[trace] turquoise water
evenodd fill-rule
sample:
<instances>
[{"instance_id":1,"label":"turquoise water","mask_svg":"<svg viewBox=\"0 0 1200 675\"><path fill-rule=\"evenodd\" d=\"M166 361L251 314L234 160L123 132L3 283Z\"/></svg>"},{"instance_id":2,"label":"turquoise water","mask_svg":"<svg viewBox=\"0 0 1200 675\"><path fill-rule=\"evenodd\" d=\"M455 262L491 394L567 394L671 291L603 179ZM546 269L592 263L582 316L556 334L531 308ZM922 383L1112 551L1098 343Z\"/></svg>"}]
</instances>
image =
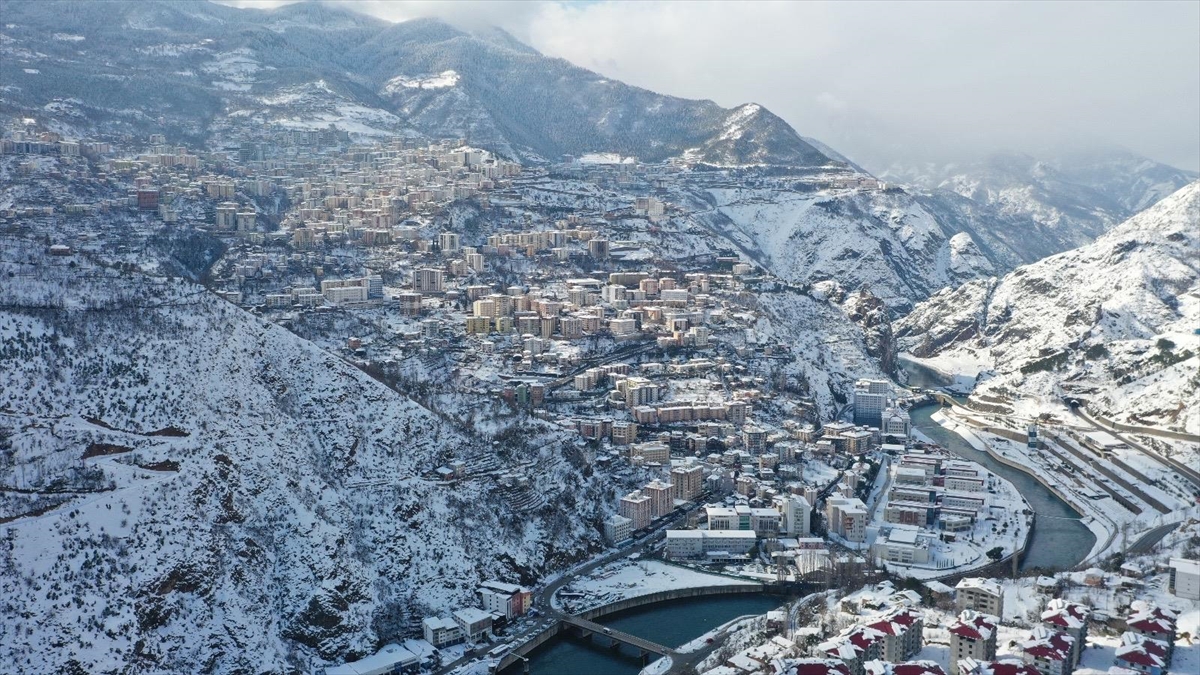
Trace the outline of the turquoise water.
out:
<instances>
[{"instance_id":1,"label":"turquoise water","mask_svg":"<svg viewBox=\"0 0 1200 675\"><path fill-rule=\"evenodd\" d=\"M911 410L910 414L913 425L932 440L958 455L982 465L994 473L1010 481L1025 498L1037 515L1034 533L1021 569L1043 568L1056 570L1069 569L1083 560L1096 542L1094 534L1079 521L1080 515L1073 508L1028 474L996 461L988 454L975 449L957 434L942 427L929 418L940 408L935 405L928 405Z\"/></svg>"},{"instance_id":2,"label":"turquoise water","mask_svg":"<svg viewBox=\"0 0 1200 675\"><path fill-rule=\"evenodd\" d=\"M693 598L665 602L599 618L596 622L670 647L677 647L736 617L751 614L763 614L784 604L784 598L762 594L747 594ZM531 654L530 675L636 675L643 666L627 647L615 653L602 645L602 639L594 645L567 633ZM519 663L507 672L519 674L522 670Z\"/></svg>"}]
</instances>

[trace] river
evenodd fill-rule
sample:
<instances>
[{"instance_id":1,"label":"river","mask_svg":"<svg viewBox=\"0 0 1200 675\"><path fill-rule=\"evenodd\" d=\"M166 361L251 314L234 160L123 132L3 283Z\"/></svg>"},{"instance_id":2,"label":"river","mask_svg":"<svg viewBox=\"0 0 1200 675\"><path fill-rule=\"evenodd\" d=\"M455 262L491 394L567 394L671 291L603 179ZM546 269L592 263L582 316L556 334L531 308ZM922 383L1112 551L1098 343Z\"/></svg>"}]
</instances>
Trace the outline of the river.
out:
<instances>
[{"instance_id":1,"label":"river","mask_svg":"<svg viewBox=\"0 0 1200 675\"><path fill-rule=\"evenodd\" d=\"M1045 568L1050 569L1067 569L1073 567L1085 558L1096 542L1095 535L1079 521L1081 514L1028 474L996 461L987 453L976 450L957 434L948 430L931 420L931 415L940 408L936 405L926 405L910 411L912 425L934 441L958 455L981 464L994 473L1012 482L1037 514L1035 529L1021 569ZM902 366L909 375L910 385L934 389L948 382L945 377L917 363L902 361Z\"/></svg>"},{"instance_id":2,"label":"river","mask_svg":"<svg viewBox=\"0 0 1200 675\"><path fill-rule=\"evenodd\" d=\"M763 594L740 594L724 596L711 596L667 601L610 615L596 619L599 623L670 647L680 646L739 616L765 613L782 605L785 601L782 597ZM640 661L629 654L628 647L619 653L612 652L598 644L592 645L567 633L530 654L530 675L636 675L642 668ZM522 673L521 664L516 664L506 673Z\"/></svg>"},{"instance_id":3,"label":"river","mask_svg":"<svg viewBox=\"0 0 1200 675\"><path fill-rule=\"evenodd\" d=\"M995 461L991 456L974 448L959 436L932 421L931 415L938 410L938 405L926 405L910 411L913 426L935 442L958 455L982 465L996 474L1012 482L1037 514L1036 528L1021 568L1069 569L1082 561L1095 544L1095 536L1080 521L1080 514L1028 474ZM762 594L682 598L599 618L598 623L668 646L679 646L738 616L764 613L780 606L783 601L779 597ZM636 675L642 667L639 661L623 652L615 653L564 633L530 655L530 675ZM929 387L940 384L915 376L910 384ZM523 672L518 663L506 672L511 673Z\"/></svg>"},{"instance_id":4,"label":"river","mask_svg":"<svg viewBox=\"0 0 1200 675\"><path fill-rule=\"evenodd\" d=\"M1028 474L996 461L987 453L978 451L957 434L932 421L931 415L938 410L938 405L926 405L910 411L912 424L929 438L958 455L981 464L994 473L1012 482L1037 515L1034 533L1020 569L1044 568L1057 570L1072 568L1084 559L1096 542L1096 537L1080 520L1080 513ZM909 385L932 389L947 385L951 379L918 363L902 359L901 366L909 377Z\"/></svg>"}]
</instances>

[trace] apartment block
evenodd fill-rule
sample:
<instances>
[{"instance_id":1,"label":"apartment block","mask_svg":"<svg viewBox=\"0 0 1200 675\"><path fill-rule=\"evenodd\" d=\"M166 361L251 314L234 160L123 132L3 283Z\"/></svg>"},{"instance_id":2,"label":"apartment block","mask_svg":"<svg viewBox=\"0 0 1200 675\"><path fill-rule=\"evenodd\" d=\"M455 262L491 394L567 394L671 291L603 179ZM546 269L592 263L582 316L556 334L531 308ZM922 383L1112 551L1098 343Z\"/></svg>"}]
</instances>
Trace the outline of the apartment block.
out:
<instances>
[{"instance_id":1,"label":"apartment block","mask_svg":"<svg viewBox=\"0 0 1200 675\"><path fill-rule=\"evenodd\" d=\"M955 622L949 627L950 639L950 673L959 673L959 664L967 658L978 662L994 660L996 656L997 644L997 627L1000 621L997 617L968 609L962 611Z\"/></svg>"},{"instance_id":2,"label":"apartment block","mask_svg":"<svg viewBox=\"0 0 1200 675\"><path fill-rule=\"evenodd\" d=\"M640 530L649 526L653 518L651 498L640 490L636 490L621 498L619 505L619 514L624 517L630 519L634 530Z\"/></svg>"},{"instance_id":3,"label":"apartment block","mask_svg":"<svg viewBox=\"0 0 1200 675\"><path fill-rule=\"evenodd\" d=\"M956 587L956 610L960 612L968 609L978 612L998 617L1003 617L1004 602L1002 588L998 583L990 579L968 577L960 580Z\"/></svg>"}]
</instances>

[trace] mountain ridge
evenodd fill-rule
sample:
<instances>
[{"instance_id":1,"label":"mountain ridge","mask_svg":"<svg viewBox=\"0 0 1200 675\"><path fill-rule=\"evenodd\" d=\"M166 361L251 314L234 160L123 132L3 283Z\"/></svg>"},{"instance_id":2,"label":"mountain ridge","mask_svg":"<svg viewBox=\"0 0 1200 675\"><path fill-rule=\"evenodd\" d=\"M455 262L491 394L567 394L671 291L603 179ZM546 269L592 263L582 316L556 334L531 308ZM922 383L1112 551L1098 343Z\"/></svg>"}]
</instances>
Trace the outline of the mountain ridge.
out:
<instances>
[{"instance_id":1,"label":"mountain ridge","mask_svg":"<svg viewBox=\"0 0 1200 675\"><path fill-rule=\"evenodd\" d=\"M1194 255L1199 246L1195 224L1200 222L1200 184L1197 180L1086 245L1016 268L1002 278L979 279L938 293L919 304L896 325L898 346L937 370L977 378L976 393L995 399L1012 400L1021 396L1055 397L1064 394L1100 402L1115 419L1130 420L1134 416L1195 434L1200 427L1200 417L1182 405L1200 384L1194 377L1200 346L1194 327L1200 324L1200 265ZM1147 396L1151 383L1157 383L1154 396ZM1175 383L1173 387L1160 386L1163 381Z\"/></svg>"},{"instance_id":2,"label":"mountain ridge","mask_svg":"<svg viewBox=\"0 0 1200 675\"><path fill-rule=\"evenodd\" d=\"M240 10L205 2L167 3L105 3L104 10L69 0L44 3L18 3L8 19L3 49L7 57L23 65L12 87L1 94L4 104L47 117L57 116L45 106L65 98L97 118L117 118L110 130L123 128L119 112L131 106L173 133L205 136L216 121L230 122L229 113L246 110L251 118L261 99L303 81L345 81L353 104L393 116L375 130L381 133L413 131L432 137L466 137L471 143L531 161L556 161L562 156L611 151L653 162L685 154L716 164L776 164L805 167L839 164L803 140L786 122L768 113L750 116L732 137L729 120L746 106L728 110L712 102L669 97L625 84L540 53L497 28L468 33L431 17L392 24L344 9L304 2L271 10ZM396 78L426 78L451 70L459 76L456 83L436 89L402 87L384 91L384 84ZM106 44L118 35L134 49L113 51ZM103 97L96 91L99 77L117 92ZM65 32L77 38L66 42L46 37ZM266 122L290 119L285 113L264 116ZM86 70L99 61L106 71L98 74Z\"/></svg>"}]
</instances>

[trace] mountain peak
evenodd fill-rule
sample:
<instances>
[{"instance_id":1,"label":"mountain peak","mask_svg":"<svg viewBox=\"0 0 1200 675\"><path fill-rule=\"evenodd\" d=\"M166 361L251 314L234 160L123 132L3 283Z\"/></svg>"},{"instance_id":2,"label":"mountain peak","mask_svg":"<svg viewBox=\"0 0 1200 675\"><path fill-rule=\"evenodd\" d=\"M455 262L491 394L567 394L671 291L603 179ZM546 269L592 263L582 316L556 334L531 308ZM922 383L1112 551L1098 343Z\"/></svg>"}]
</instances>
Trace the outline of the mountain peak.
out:
<instances>
[{"instance_id":1,"label":"mountain peak","mask_svg":"<svg viewBox=\"0 0 1200 675\"><path fill-rule=\"evenodd\" d=\"M723 165L762 164L817 167L833 161L800 137L788 124L755 102L727 110L710 101L676 98L630 86L540 53L496 26L465 30L437 18L420 18L393 24L337 6L307 1L272 9L238 9L208 2L104 3L102 12L92 3L18 3L9 20L23 27L12 36L29 53L50 55L30 67L62 71L53 81L22 75L16 86L1 94L7 107L42 119L55 116L53 100L70 98L100 114L82 118L63 115L52 123L78 126L82 119L105 120L115 133L129 133L130 123L151 134L169 128L196 130L237 126L253 116L263 122L326 128L329 124L364 135L413 134L436 138L465 138L477 146L530 161L555 161L565 155L611 152L652 162L688 154L700 161ZM65 29L84 38L67 46L50 37ZM62 18L78 8L82 17L64 27ZM326 82L327 100L308 83ZM111 72L97 72L96 62ZM99 129L79 129L80 136Z\"/></svg>"}]
</instances>

